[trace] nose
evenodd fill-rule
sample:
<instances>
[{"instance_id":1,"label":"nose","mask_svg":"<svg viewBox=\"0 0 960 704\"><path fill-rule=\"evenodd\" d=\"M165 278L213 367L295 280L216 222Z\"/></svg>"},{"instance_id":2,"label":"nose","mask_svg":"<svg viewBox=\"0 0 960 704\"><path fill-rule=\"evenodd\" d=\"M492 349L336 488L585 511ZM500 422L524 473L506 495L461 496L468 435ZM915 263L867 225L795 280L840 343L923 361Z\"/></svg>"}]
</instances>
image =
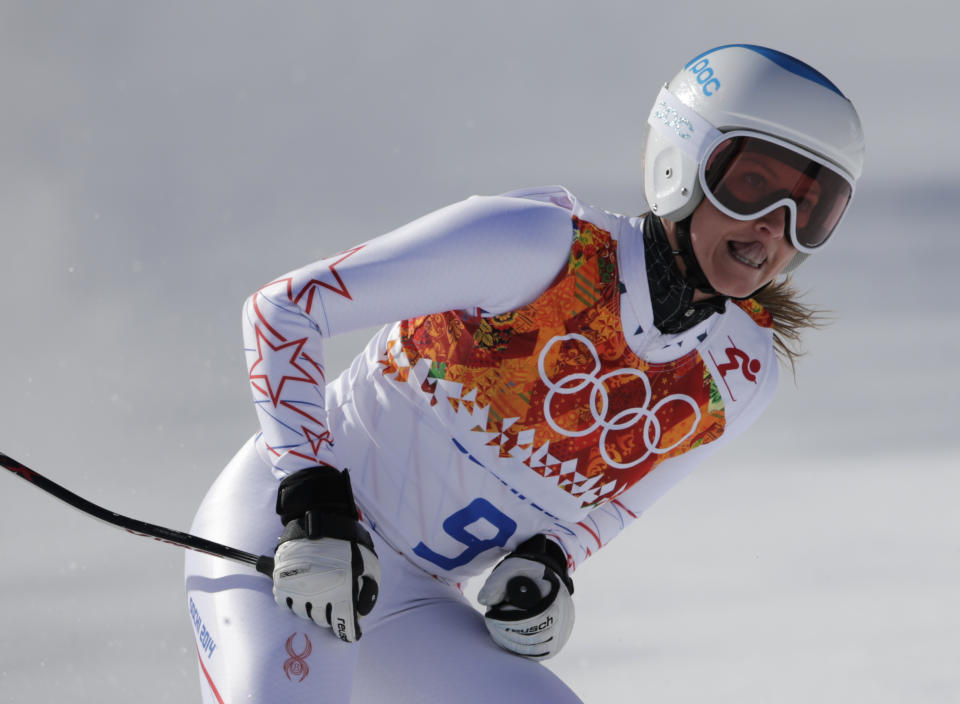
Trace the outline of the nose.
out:
<instances>
[{"instance_id":1,"label":"nose","mask_svg":"<svg viewBox=\"0 0 960 704\"><path fill-rule=\"evenodd\" d=\"M759 233L770 239L782 239L785 237L790 215L787 206L783 206L755 219L754 222L754 229Z\"/></svg>"}]
</instances>

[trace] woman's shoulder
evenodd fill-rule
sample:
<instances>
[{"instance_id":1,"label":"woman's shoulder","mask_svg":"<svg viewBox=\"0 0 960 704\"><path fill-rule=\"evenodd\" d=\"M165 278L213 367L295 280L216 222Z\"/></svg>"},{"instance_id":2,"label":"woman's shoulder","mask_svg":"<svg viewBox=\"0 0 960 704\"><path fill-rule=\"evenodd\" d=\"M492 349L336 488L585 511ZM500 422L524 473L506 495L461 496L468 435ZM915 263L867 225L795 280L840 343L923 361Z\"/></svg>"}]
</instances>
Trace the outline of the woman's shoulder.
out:
<instances>
[{"instance_id":1,"label":"woman's shoulder","mask_svg":"<svg viewBox=\"0 0 960 704\"><path fill-rule=\"evenodd\" d=\"M729 303L744 312L758 327L772 329L774 326L773 316L755 299L751 298L748 299L732 299Z\"/></svg>"},{"instance_id":2,"label":"woman's shoulder","mask_svg":"<svg viewBox=\"0 0 960 704\"><path fill-rule=\"evenodd\" d=\"M550 185L524 188L507 192L501 197L527 200L545 204L562 210L568 213L570 217L582 221L586 221L618 238L621 230L628 217L588 204L581 200L568 189L560 185Z\"/></svg>"},{"instance_id":3,"label":"woman's shoulder","mask_svg":"<svg viewBox=\"0 0 960 704\"><path fill-rule=\"evenodd\" d=\"M730 418L745 414L749 418L756 409L767 406L777 385L779 372L768 315L763 308L751 301L737 301L727 300L725 312L718 317L718 322L697 348L717 384Z\"/></svg>"},{"instance_id":4,"label":"woman's shoulder","mask_svg":"<svg viewBox=\"0 0 960 704\"><path fill-rule=\"evenodd\" d=\"M519 198L548 203L567 210L572 210L577 201L576 197L566 188L560 185L550 185L521 188L502 193L502 197L511 198Z\"/></svg>"}]
</instances>

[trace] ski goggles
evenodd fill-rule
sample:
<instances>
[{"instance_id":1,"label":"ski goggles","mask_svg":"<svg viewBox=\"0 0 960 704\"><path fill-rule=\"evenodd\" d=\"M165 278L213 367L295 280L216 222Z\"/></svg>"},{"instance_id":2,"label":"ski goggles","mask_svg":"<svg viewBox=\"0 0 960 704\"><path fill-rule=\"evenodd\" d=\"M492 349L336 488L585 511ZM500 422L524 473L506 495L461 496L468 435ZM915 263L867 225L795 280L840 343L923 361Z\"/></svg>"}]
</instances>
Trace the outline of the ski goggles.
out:
<instances>
[{"instance_id":1,"label":"ski goggles","mask_svg":"<svg viewBox=\"0 0 960 704\"><path fill-rule=\"evenodd\" d=\"M786 229L792 244L798 251L808 254L814 252L826 242L841 220L853 195L854 180L820 157L781 140L751 131L732 131L719 134L711 144L707 145L700 163L700 184L706 196L715 207L727 216L743 221L760 218L782 207L788 210Z\"/></svg>"}]
</instances>

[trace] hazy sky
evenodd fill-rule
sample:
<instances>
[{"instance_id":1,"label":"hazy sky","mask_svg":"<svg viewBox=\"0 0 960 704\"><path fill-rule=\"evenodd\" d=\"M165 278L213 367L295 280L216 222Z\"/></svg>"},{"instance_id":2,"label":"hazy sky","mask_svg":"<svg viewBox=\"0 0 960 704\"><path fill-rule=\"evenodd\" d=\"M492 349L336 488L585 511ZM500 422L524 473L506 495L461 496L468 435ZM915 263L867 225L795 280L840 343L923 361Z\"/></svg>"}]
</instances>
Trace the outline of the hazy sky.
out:
<instances>
[{"instance_id":1,"label":"hazy sky","mask_svg":"<svg viewBox=\"0 0 960 704\"><path fill-rule=\"evenodd\" d=\"M867 165L842 243L807 264L797 277L844 319L834 329L812 337L817 354L802 366L797 389L785 374L785 400L752 437L764 451L795 443L808 452L876 452L883 441L897 454L921 448L960 454L954 428L956 406L939 395L957 381L958 315L952 302L959 249L952 210L960 194L959 147L952 130L960 105L954 49L960 13L952 3L813 0L804 3L544 1L273 2L246 0L149 2L0 0L0 281L5 313L0 346L0 449L117 510L184 529L210 480L255 426L241 355L240 306L247 293L280 273L363 240L467 195L552 183L565 184L587 202L627 213L641 209L640 150L644 122L656 92L689 58L714 45L737 42L767 44L803 58L828 75L858 106L867 136ZM0 479L0 629L32 645L17 651L20 667L35 666L33 628L51 628L122 599L112 579L85 586L76 573L111 568L120 553L155 587L157 620L173 623L160 639L167 661L191 669L189 623L181 619L180 558L172 548L128 545L130 536L111 537L6 477ZM114 656L159 642L155 631L131 627L109 645ZM920 346L924 362L909 366L909 382L882 386ZM331 366L343 366L360 336L332 344ZM132 625L140 612L132 595L123 604ZM32 578L10 565L23 553ZM134 686L117 673L112 692ZM59 583L72 596L56 607ZM64 641L85 647L81 631Z\"/></svg>"}]
</instances>

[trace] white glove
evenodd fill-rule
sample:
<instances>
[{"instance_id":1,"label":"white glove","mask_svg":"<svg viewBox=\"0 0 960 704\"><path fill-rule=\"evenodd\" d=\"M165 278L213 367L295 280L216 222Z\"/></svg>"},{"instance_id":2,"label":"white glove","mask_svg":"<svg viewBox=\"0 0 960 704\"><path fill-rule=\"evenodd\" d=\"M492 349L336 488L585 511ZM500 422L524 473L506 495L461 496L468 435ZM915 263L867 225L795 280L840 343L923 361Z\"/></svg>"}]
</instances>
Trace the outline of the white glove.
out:
<instances>
[{"instance_id":1,"label":"white glove","mask_svg":"<svg viewBox=\"0 0 960 704\"><path fill-rule=\"evenodd\" d=\"M273 594L278 605L289 609L299 616L322 626L329 626L340 639L346 642L358 640L362 633L358 618L369 613L375 602L376 595L370 598L370 590L376 588L381 578L379 562L375 553L362 544L335 538L302 538L289 540L280 544L275 555L274 581Z\"/></svg>"},{"instance_id":2,"label":"white glove","mask_svg":"<svg viewBox=\"0 0 960 704\"><path fill-rule=\"evenodd\" d=\"M285 526L274 557L273 592L277 604L318 625L332 628L335 635L347 643L359 640L362 634L359 618L371 612L378 596L381 571L370 535L359 522L348 474L327 466L301 470L285 478L280 484L277 501L277 512Z\"/></svg>"},{"instance_id":3,"label":"white glove","mask_svg":"<svg viewBox=\"0 0 960 704\"><path fill-rule=\"evenodd\" d=\"M560 651L571 635L575 618L575 612L572 597L572 582L567 574L565 561L556 559L557 554L562 555L560 548L543 536L536 536L521 545L496 566L478 594L478 601L488 607L485 616L485 623L494 641L506 650L531 659L541 660L551 658Z\"/></svg>"}]
</instances>

